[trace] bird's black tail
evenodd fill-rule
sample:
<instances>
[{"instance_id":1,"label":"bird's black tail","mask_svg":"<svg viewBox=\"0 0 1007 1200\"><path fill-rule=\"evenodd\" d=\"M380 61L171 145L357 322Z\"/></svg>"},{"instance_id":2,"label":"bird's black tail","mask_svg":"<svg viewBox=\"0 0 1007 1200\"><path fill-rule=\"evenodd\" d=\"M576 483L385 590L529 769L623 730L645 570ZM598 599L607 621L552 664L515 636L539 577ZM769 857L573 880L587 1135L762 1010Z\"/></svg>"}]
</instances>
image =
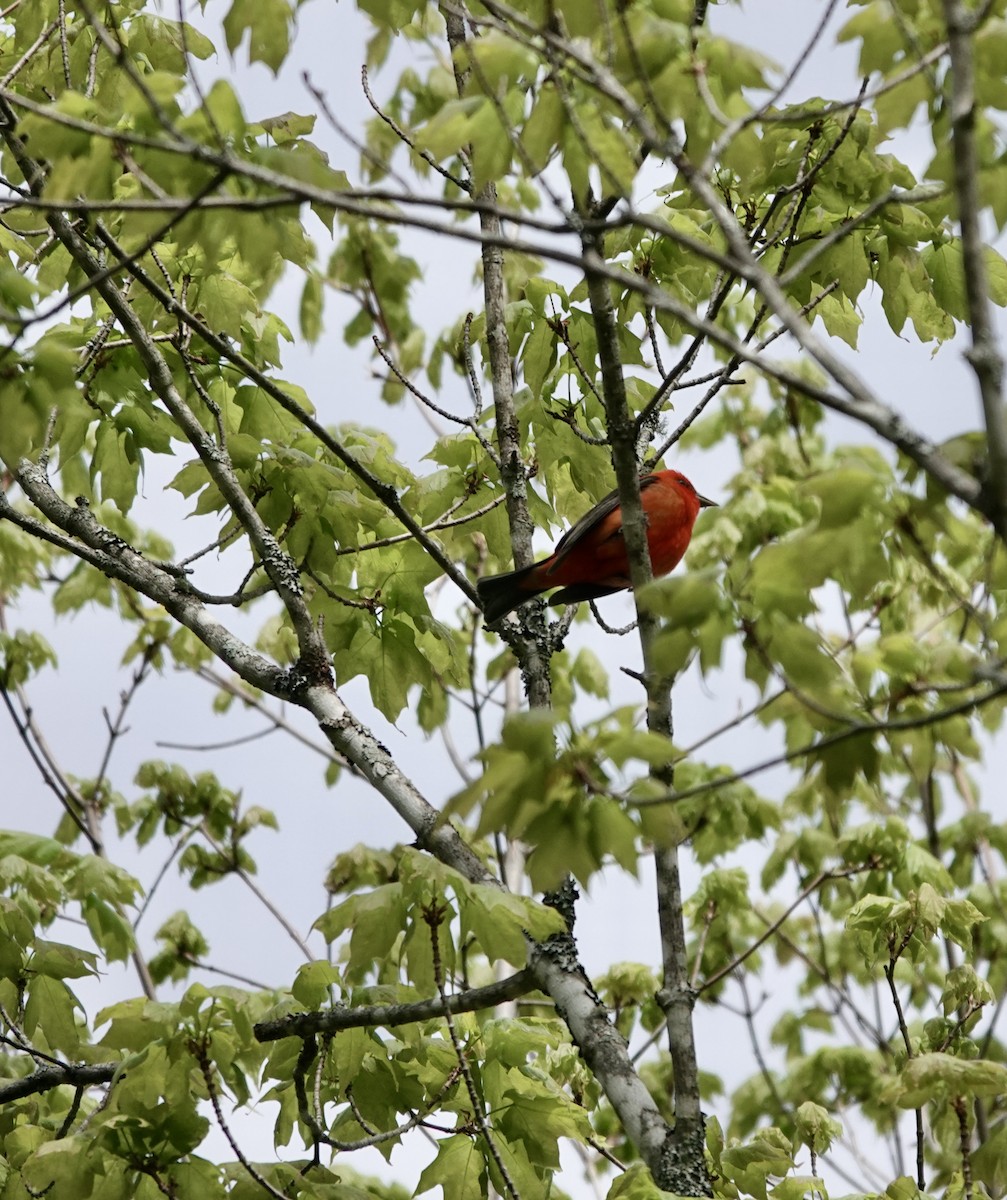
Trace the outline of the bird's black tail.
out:
<instances>
[{"instance_id":1,"label":"bird's black tail","mask_svg":"<svg viewBox=\"0 0 1007 1200\"><path fill-rule=\"evenodd\" d=\"M543 589L521 586L535 568L535 564L521 569L480 579L476 585L486 622L492 624L538 594Z\"/></svg>"}]
</instances>

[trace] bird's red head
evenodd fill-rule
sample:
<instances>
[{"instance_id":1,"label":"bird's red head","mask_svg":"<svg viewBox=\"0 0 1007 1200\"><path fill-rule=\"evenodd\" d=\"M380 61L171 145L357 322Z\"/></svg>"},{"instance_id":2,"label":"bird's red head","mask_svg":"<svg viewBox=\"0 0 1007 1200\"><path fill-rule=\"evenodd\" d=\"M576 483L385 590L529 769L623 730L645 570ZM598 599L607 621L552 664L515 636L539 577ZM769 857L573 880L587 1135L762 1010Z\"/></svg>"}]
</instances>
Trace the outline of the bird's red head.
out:
<instances>
[{"instance_id":1,"label":"bird's red head","mask_svg":"<svg viewBox=\"0 0 1007 1200\"><path fill-rule=\"evenodd\" d=\"M677 470L670 469L657 473L665 478L667 482L672 483L685 495L696 503L696 510L705 507L718 507L715 502L699 494L690 480Z\"/></svg>"}]
</instances>

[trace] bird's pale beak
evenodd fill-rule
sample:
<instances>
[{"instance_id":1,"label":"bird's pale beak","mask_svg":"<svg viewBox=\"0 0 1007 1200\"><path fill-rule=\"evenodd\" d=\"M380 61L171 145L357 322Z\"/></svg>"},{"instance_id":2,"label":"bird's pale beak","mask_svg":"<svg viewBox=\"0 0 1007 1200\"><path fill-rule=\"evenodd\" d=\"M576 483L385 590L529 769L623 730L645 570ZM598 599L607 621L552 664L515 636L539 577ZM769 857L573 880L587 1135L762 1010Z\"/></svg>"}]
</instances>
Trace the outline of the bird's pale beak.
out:
<instances>
[{"instance_id":1,"label":"bird's pale beak","mask_svg":"<svg viewBox=\"0 0 1007 1200\"><path fill-rule=\"evenodd\" d=\"M711 500L701 495L697 495L701 508L706 507L718 507L717 502Z\"/></svg>"}]
</instances>

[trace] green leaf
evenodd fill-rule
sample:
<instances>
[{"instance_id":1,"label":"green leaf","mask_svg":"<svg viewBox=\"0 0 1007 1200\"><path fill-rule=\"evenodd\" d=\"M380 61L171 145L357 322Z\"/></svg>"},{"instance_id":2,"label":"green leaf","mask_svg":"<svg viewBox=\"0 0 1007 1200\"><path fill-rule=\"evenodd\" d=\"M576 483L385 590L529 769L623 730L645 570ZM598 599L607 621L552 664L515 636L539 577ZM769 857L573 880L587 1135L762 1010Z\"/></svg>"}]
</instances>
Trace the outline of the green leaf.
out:
<instances>
[{"instance_id":1,"label":"green leaf","mask_svg":"<svg viewBox=\"0 0 1007 1200\"><path fill-rule=\"evenodd\" d=\"M276 74L288 54L290 29L294 16L288 0L234 0L223 23L228 50L233 54L244 38L246 31L249 35L249 62L264 62Z\"/></svg>"},{"instance_id":2,"label":"green leaf","mask_svg":"<svg viewBox=\"0 0 1007 1200\"><path fill-rule=\"evenodd\" d=\"M49 866L61 859L66 861L69 853L65 846L53 838L26 832L1 830L0 835L0 856L15 855L41 866Z\"/></svg>"},{"instance_id":3,"label":"green leaf","mask_svg":"<svg viewBox=\"0 0 1007 1200\"><path fill-rule=\"evenodd\" d=\"M952 969L947 975L941 999L944 1016L949 1016L956 1010L967 1007L976 1009L995 1002L996 996L988 982L980 977L973 966L969 964L962 964Z\"/></svg>"},{"instance_id":4,"label":"green leaf","mask_svg":"<svg viewBox=\"0 0 1007 1200\"><path fill-rule=\"evenodd\" d=\"M361 972L388 954L404 928L406 908L401 885L397 883L374 888L366 894L354 896L334 907L317 920L315 926L329 942L335 941L346 929L351 930L349 959L349 965Z\"/></svg>"},{"instance_id":5,"label":"green leaf","mask_svg":"<svg viewBox=\"0 0 1007 1200\"><path fill-rule=\"evenodd\" d=\"M301 332L307 342L314 344L322 334L322 316L324 301L322 279L312 272L307 275L302 293L299 314Z\"/></svg>"},{"instance_id":6,"label":"green leaf","mask_svg":"<svg viewBox=\"0 0 1007 1200\"><path fill-rule=\"evenodd\" d=\"M972 1173L975 1178L985 1184L990 1194L1001 1194L1007 1186L1007 1124L1000 1123L972 1153L971 1158Z\"/></svg>"},{"instance_id":7,"label":"green leaf","mask_svg":"<svg viewBox=\"0 0 1007 1200\"><path fill-rule=\"evenodd\" d=\"M559 1169L558 1141L563 1138L573 1138L584 1143L592 1134L591 1126L584 1108L572 1102L554 1082L522 1067L506 1066L492 1050L483 1071L484 1086L492 1110L500 1113L499 1124L507 1140L524 1148L529 1162L552 1170Z\"/></svg>"},{"instance_id":8,"label":"green leaf","mask_svg":"<svg viewBox=\"0 0 1007 1200\"><path fill-rule=\"evenodd\" d=\"M26 968L36 974L48 976L55 979L78 978L87 975L98 975L97 957L94 953L80 950L73 946L37 939L34 944L33 951Z\"/></svg>"},{"instance_id":9,"label":"green leaf","mask_svg":"<svg viewBox=\"0 0 1007 1200\"><path fill-rule=\"evenodd\" d=\"M204 279L197 289L193 303L195 308L214 332L227 334L233 337L239 337L244 322L259 314L259 306L254 294L249 287L234 277L224 272L217 271Z\"/></svg>"},{"instance_id":10,"label":"green leaf","mask_svg":"<svg viewBox=\"0 0 1007 1200\"><path fill-rule=\"evenodd\" d=\"M638 160L634 149L622 129L610 123L593 107L586 106L578 115L583 127L583 134L602 173L602 185L606 194L626 195L630 193L638 170Z\"/></svg>"},{"instance_id":11,"label":"green leaf","mask_svg":"<svg viewBox=\"0 0 1007 1200\"><path fill-rule=\"evenodd\" d=\"M83 1008L70 990L61 980L38 974L28 985L23 1024L25 1034L37 1044L44 1044L51 1050L61 1050L73 1058L80 1043L81 1030L78 1026L75 1017L75 1012Z\"/></svg>"},{"instance_id":12,"label":"green leaf","mask_svg":"<svg viewBox=\"0 0 1007 1200\"><path fill-rule=\"evenodd\" d=\"M903 50L902 35L896 23L890 21L883 4L869 4L847 22L838 33L837 40L843 42L859 39L861 43L859 70L861 74L870 74L877 70L886 74L896 57Z\"/></svg>"},{"instance_id":13,"label":"green leaf","mask_svg":"<svg viewBox=\"0 0 1007 1200\"><path fill-rule=\"evenodd\" d=\"M95 1164L88 1152L88 1145L80 1137L67 1137L49 1141L39 1146L35 1152L21 1167L24 1182L37 1193L53 1189L69 1194L81 1194L84 1188L90 1191L95 1174Z\"/></svg>"},{"instance_id":14,"label":"green leaf","mask_svg":"<svg viewBox=\"0 0 1007 1200\"><path fill-rule=\"evenodd\" d=\"M449 101L441 106L433 118L417 133L417 144L422 149L426 149L438 160L448 159L459 152L471 139L471 123L473 115L484 103L480 98L468 98Z\"/></svg>"},{"instance_id":15,"label":"green leaf","mask_svg":"<svg viewBox=\"0 0 1007 1200\"><path fill-rule=\"evenodd\" d=\"M544 169L560 142L564 124L564 113L562 99L558 90L553 84L546 81L539 90L535 105L521 132L521 141L530 162L538 170Z\"/></svg>"},{"instance_id":16,"label":"green leaf","mask_svg":"<svg viewBox=\"0 0 1007 1200\"><path fill-rule=\"evenodd\" d=\"M769 1193L773 1200L802 1200L811 1195L817 1195L823 1200L828 1200L828 1194L820 1177L812 1176L790 1175L775 1185Z\"/></svg>"},{"instance_id":17,"label":"green leaf","mask_svg":"<svg viewBox=\"0 0 1007 1200\"><path fill-rule=\"evenodd\" d=\"M243 137L246 129L243 110L239 99L230 83L225 80L216 80L206 95L206 108L216 126L223 135L235 139Z\"/></svg>"},{"instance_id":18,"label":"green leaf","mask_svg":"<svg viewBox=\"0 0 1007 1200\"><path fill-rule=\"evenodd\" d=\"M834 1140L842 1136L843 1132L842 1125L831 1117L826 1109L820 1105L806 1100L796 1110L794 1116L795 1130L799 1143L808 1147L817 1154L828 1152Z\"/></svg>"},{"instance_id":19,"label":"green leaf","mask_svg":"<svg viewBox=\"0 0 1007 1200\"><path fill-rule=\"evenodd\" d=\"M769 1128L764 1130L748 1143L727 1148L722 1155L721 1166L725 1177L743 1191L761 1200L766 1200L770 1178L784 1175L793 1169L794 1161L790 1141L779 1129Z\"/></svg>"},{"instance_id":20,"label":"green leaf","mask_svg":"<svg viewBox=\"0 0 1007 1200\"><path fill-rule=\"evenodd\" d=\"M501 115L496 106L487 101L478 106L473 112L469 122L469 128L473 174L473 183L476 188L481 188L505 175L509 167L513 150L513 139L511 130L502 123ZM524 99L519 92L510 94L521 105Z\"/></svg>"},{"instance_id":21,"label":"green leaf","mask_svg":"<svg viewBox=\"0 0 1007 1200\"><path fill-rule=\"evenodd\" d=\"M961 242L946 242L939 246L928 247L923 253L923 261L929 273L935 297L944 309L953 317L960 320L965 318L967 310Z\"/></svg>"},{"instance_id":22,"label":"green leaf","mask_svg":"<svg viewBox=\"0 0 1007 1200\"><path fill-rule=\"evenodd\" d=\"M336 648L334 663L337 676L341 682L363 672L367 676L373 701L388 720L395 721L406 706L410 687L428 685L431 678L431 662L418 645L415 626L404 620L389 617L377 628L368 622L360 624L349 643Z\"/></svg>"},{"instance_id":23,"label":"green leaf","mask_svg":"<svg viewBox=\"0 0 1007 1200\"><path fill-rule=\"evenodd\" d=\"M600 659L589 647L582 647L577 653L572 666L571 675L576 684L586 693L603 699L609 696L609 681L608 674Z\"/></svg>"},{"instance_id":24,"label":"green leaf","mask_svg":"<svg viewBox=\"0 0 1007 1200\"><path fill-rule=\"evenodd\" d=\"M983 248L983 254L987 275L987 282L990 296L994 303L1002 307L1007 306L1007 261L991 245Z\"/></svg>"},{"instance_id":25,"label":"green leaf","mask_svg":"<svg viewBox=\"0 0 1007 1200\"><path fill-rule=\"evenodd\" d=\"M99 425L91 471L92 480L100 476L102 498L113 502L124 515L128 513L136 497L140 465L140 455L135 446L131 448L129 435L121 432L112 424L103 422Z\"/></svg>"},{"instance_id":26,"label":"green leaf","mask_svg":"<svg viewBox=\"0 0 1007 1200\"><path fill-rule=\"evenodd\" d=\"M340 983L340 974L337 968L327 961L321 960L302 965L298 970L296 978L291 988L292 995L307 1009L320 1008L329 998L331 986Z\"/></svg>"},{"instance_id":27,"label":"green leaf","mask_svg":"<svg viewBox=\"0 0 1007 1200\"><path fill-rule=\"evenodd\" d=\"M442 1139L439 1143L436 1158L422 1172L416 1186L416 1195L421 1195L439 1185L443 1191L443 1200L480 1200L485 1194L486 1181L485 1162L474 1140L466 1135L453 1135Z\"/></svg>"},{"instance_id":28,"label":"green leaf","mask_svg":"<svg viewBox=\"0 0 1007 1200\"><path fill-rule=\"evenodd\" d=\"M536 940L543 940L550 935L567 931L565 924L558 911L540 904L529 897L520 896L485 885L470 884L462 888L457 884L462 926L474 934L482 950L490 960L503 959L518 967L525 965L527 954L526 934Z\"/></svg>"},{"instance_id":29,"label":"green leaf","mask_svg":"<svg viewBox=\"0 0 1007 1200\"><path fill-rule=\"evenodd\" d=\"M677 627L695 628L702 624L710 614L721 606L721 596L717 580L712 574L698 571L653 580L639 593L641 602L649 611L666 618Z\"/></svg>"},{"instance_id":30,"label":"green leaf","mask_svg":"<svg viewBox=\"0 0 1007 1200\"><path fill-rule=\"evenodd\" d=\"M259 122L259 126L273 138L278 144L299 139L311 133L315 127L316 118L314 114L299 114L291 112L287 112L276 117L266 118Z\"/></svg>"},{"instance_id":31,"label":"green leaf","mask_svg":"<svg viewBox=\"0 0 1007 1200\"><path fill-rule=\"evenodd\" d=\"M863 897L855 904L846 917L846 928L854 933L858 945L869 962L875 961L887 951L889 933L899 915L908 913L906 906L889 896L869 895Z\"/></svg>"},{"instance_id":32,"label":"green leaf","mask_svg":"<svg viewBox=\"0 0 1007 1200\"><path fill-rule=\"evenodd\" d=\"M124 961L132 951L135 945L131 923L114 907L93 893L83 898L81 907L84 917L93 938L106 957L111 961Z\"/></svg>"},{"instance_id":33,"label":"green leaf","mask_svg":"<svg viewBox=\"0 0 1007 1200\"><path fill-rule=\"evenodd\" d=\"M499 94L502 84L516 84L536 74L538 67L538 61L533 51L520 42L501 31L489 30L485 35L468 43L460 55L471 55L475 58L474 82L491 94Z\"/></svg>"},{"instance_id":34,"label":"green leaf","mask_svg":"<svg viewBox=\"0 0 1007 1200\"><path fill-rule=\"evenodd\" d=\"M607 1193L607 1200L664 1200L673 1195L657 1187L649 1170L641 1163L633 1163L623 1172L616 1175Z\"/></svg>"},{"instance_id":35,"label":"green leaf","mask_svg":"<svg viewBox=\"0 0 1007 1200\"><path fill-rule=\"evenodd\" d=\"M967 951L971 951L976 927L990 919L966 898L954 898L946 901L943 905L941 911L940 928L948 937Z\"/></svg>"},{"instance_id":36,"label":"green leaf","mask_svg":"<svg viewBox=\"0 0 1007 1200\"><path fill-rule=\"evenodd\" d=\"M853 349L857 348L859 333L863 319L847 296L830 295L825 297L815 309L816 318L821 320L825 328L830 335L838 337Z\"/></svg>"},{"instance_id":37,"label":"green leaf","mask_svg":"<svg viewBox=\"0 0 1007 1200\"><path fill-rule=\"evenodd\" d=\"M998 1096L1007 1093L1007 1066L986 1060L964 1060L948 1054L924 1054L908 1060L904 1065L898 1080L893 1089L893 1098L900 1108L917 1108L931 1101L967 1097Z\"/></svg>"},{"instance_id":38,"label":"green leaf","mask_svg":"<svg viewBox=\"0 0 1007 1200\"><path fill-rule=\"evenodd\" d=\"M552 365L556 352L556 336L549 322L545 317L536 322L525 344L522 356L522 362L525 380L533 396L537 399L541 396L542 387Z\"/></svg>"}]
</instances>

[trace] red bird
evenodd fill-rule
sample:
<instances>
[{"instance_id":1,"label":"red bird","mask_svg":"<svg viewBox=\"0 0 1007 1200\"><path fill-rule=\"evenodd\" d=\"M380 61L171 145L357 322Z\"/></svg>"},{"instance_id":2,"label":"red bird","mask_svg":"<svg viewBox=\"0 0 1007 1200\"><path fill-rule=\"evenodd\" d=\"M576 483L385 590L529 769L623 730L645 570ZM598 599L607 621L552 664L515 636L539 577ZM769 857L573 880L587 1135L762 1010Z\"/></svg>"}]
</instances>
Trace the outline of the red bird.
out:
<instances>
[{"instance_id":1,"label":"red bird","mask_svg":"<svg viewBox=\"0 0 1007 1200\"><path fill-rule=\"evenodd\" d=\"M578 602L611 594L631 587L628 557L622 534L622 514L617 490L612 492L591 509L564 535L549 558L517 570L478 580L477 589L487 623L493 623L541 592L560 586L561 590L549 599L552 605ZM662 470L640 478L641 503L648 522L647 537L654 577L667 574L678 564L687 549L700 508L717 506L714 502L698 494L690 481L677 470Z\"/></svg>"}]
</instances>

